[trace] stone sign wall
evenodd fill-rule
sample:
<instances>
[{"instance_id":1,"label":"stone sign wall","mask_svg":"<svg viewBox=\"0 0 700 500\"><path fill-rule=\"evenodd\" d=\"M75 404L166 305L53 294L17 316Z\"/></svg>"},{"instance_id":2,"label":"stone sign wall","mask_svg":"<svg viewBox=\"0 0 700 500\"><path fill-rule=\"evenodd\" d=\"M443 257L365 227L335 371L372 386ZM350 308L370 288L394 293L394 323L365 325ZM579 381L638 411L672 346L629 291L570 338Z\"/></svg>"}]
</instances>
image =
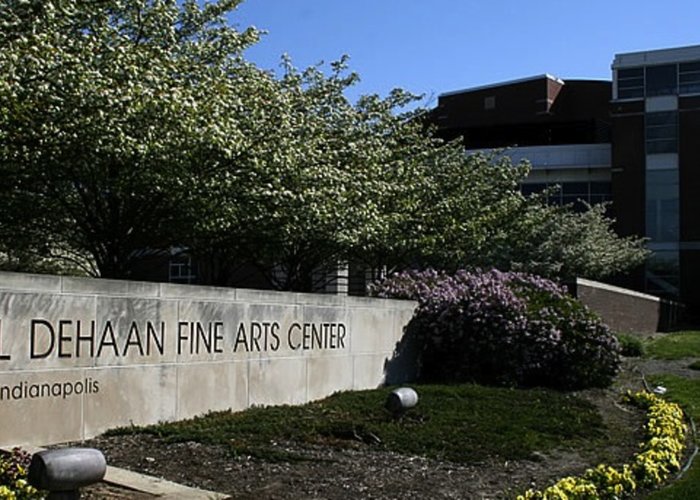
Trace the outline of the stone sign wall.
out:
<instances>
[{"instance_id":1,"label":"stone sign wall","mask_svg":"<svg viewBox=\"0 0 700 500\"><path fill-rule=\"evenodd\" d=\"M191 417L211 410L242 409L254 405L297 404L324 397L336 391L372 388L383 384L386 367L416 307L413 302L338 296L289 293L7 273L0 274L0 445L30 444L41 445L88 438L116 426L148 424Z\"/></svg>"}]
</instances>

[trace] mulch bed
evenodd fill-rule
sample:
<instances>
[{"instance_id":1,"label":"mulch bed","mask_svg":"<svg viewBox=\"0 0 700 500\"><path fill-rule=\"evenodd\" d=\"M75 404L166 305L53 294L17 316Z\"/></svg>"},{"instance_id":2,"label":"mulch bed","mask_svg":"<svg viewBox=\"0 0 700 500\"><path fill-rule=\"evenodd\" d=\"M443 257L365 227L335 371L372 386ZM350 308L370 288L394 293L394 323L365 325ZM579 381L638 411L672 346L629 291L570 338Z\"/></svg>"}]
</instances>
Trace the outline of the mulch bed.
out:
<instances>
[{"instance_id":1,"label":"mulch bed","mask_svg":"<svg viewBox=\"0 0 700 500\"><path fill-rule=\"evenodd\" d=\"M566 475L582 473L587 468L597 465L598 458L572 450L560 450L547 454L536 454L532 460L506 461L495 458L479 463L463 464L392 453L360 442L349 448L281 442L275 444L280 451L304 457L295 461L268 461L248 456L233 456L226 447L192 442L168 443L154 436L144 435L97 437L82 444L103 450L109 464L203 489L229 494L234 498L249 499L290 499L309 498L342 499L350 498L395 499L512 498L515 494L534 486L543 487ZM614 466L624 463L638 450L643 419L641 412L619 404L621 393L627 389L638 390L642 388L641 372L664 369L657 361L652 368L643 366L644 361L628 360L613 389L583 391L578 394L597 405L608 427L626 433L623 442L605 450L606 462ZM150 498L116 488L99 485L85 491L83 498Z\"/></svg>"}]
</instances>

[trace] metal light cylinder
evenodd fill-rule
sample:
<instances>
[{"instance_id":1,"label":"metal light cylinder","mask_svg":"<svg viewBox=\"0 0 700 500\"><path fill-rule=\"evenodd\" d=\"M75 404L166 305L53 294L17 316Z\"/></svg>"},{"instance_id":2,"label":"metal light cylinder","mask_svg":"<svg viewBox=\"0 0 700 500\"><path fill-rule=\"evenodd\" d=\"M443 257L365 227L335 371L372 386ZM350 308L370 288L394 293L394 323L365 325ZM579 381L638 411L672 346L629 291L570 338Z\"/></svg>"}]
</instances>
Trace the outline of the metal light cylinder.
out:
<instances>
[{"instance_id":1,"label":"metal light cylinder","mask_svg":"<svg viewBox=\"0 0 700 500\"><path fill-rule=\"evenodd\" d=\"M106 461L104 455L99 450L91 448L66 448L53 450L44 450L33 455L28 473L29 483L36 488L53 492L65 492L76 491L81 487L101 481L106 473Z\"/></svg>"},{"instance_id":2,"label":"metal light cylinder","mask_svg":"<svg viewBox=\"0 0 700 500\"><path fill-rule=\"evenodd\" d=\"M415 407L418 402L418 394L414 389L407 387L402 387L394 390L389 394L386 403L386 409L393 413L401 413L411 408Z\"/></svg>"}]
</instances>

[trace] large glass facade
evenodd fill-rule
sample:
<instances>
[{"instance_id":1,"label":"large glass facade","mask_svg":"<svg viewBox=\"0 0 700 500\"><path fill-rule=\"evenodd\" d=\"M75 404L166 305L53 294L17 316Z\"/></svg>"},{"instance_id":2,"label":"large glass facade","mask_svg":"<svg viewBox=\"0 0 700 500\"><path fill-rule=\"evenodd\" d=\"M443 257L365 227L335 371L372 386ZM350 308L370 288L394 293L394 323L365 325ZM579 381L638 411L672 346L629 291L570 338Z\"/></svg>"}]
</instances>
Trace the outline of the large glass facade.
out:
<instances>
[{"instance_id":1,"label":"large glass facade","mask_svg":"<svg viewBox=\"0 0 700 500\"><path fill-rule=\"evenodd\" d=\"M652 253L646 264L646 291L674 299L680 298L681 256L686 260L686 251L700 244L696 241L687 241L688 234L680 230L681 208L679 174L680 168L692 168L694 150L698 147L680 140L682 122L685 127L685 116L695 116L697 108L695 101L700 95L700 46L653 51L617 54L613 63L614 73L613 99L636 101L621 105L612 105L614 115L624 117L616 131L623 134L632 127L636 130L640 123L635 117L633 126L631 117L637 115L644 125L644 150L639 152L640 143L625 143L614 156L615 168L632 176L643 166L644 180L644 207L644 234L648 239L647 247ZM630 193L629 208L637 209L637 197L642 193ZM646 158L644 166L630 153L633 148L636 154L643 152ZM689 199L683 199L683 206L694 201L689 193ZM631 217L626 223L635 225L639 222ZM684 129L683 136L693 131Z\"/></svg>"},{"instance_id":2,"label":"large glass facade","mask_svg":"<svg viewBox=\"0 0 700 500\"><path fill-rule=\"evenodd\" d=\"M618 69L616 73L617 93L617 99L636 99L667 95L700 93L700 61L675 64L655 65L642 67Z\"/></svg>"},{"instance_id":3,"label":"large glass facade","mask_svg":"<svg viewBox=\"0 0 700 500\"><path fill-rule=\"evenodd\" d=\"M680 269L679 260L679 254L678 250L662 250L656 251L648 258L646 268L646 288L648 292L658 295L673 297L677 297L679 292L679 273Z\"/></svg>"},{"instance_id":4,"label":"large glass facade","mask_svg":"<svg viewBox=\"0 0 700 500\"><path fill-rule=\"evenodd\" d=\"M681 63L679 66L679 91L681 94L694 93L700 93L700 62L693 62L689 63Z\"/></svg>"},{"instance_id":5,"label":"large glass facade","mask_svg":"<svg viewBox=\"0 0 700 500\"><path fill-rule=\"evenodd\" d=\"M655 170L647 171L646 178L646 229L647 237L656 242L677 242L679 238L679 196L678 173L677 169L670 170Z\"/></svg>"},{"instance_id":6,"label":"large glass facade","mask_svg":"<svg viewBox=\"0 0 700 500\"><path fill-rule=\"evenodd\" d=\"M574 210L580 212L587 209L586 204L593 205L609 201L612 199L611 192L611 183L602 181L594 182L581 182L543 183L525 183L521 185L521 192L525 195L540 193L548 189L547 198L547 202L552 205L562 205L571 204Z\"/></svg>"},{"instance_id":7,"label":"large glass facade","mask_svg":"<svg viewBox=\"0 0 700 500\"><path fill-rule=\"evenodd\" d=\"M662 112L646 113L645 119L646 153L651 154L674 153L678 151L678 115L677 111L670 111L666 112Z\"/></svg>"},{"instance_id":8,"label":"large glass facade","mask_svg":"<svg viewBox=\"0 0 700 500\"><path fill-rule=\"evenodd\" d=\"M618 98L622 99L633 98L640 98L644 97L644 68L632 68L630 69L621 69L617 71Z\"/></svg>"},{"instance_id":9,"label":"large glass facade","mask_svg":"<svg viewBox=\"0 0 700 500\"><path fill-rule=\"evenodd\" d=\"M651 66L646 67L645 75L646 81L645 80L646 96L650 97L655 96L676 94L678 85L678 66L675 64Z\"/></svg>"}]
</instances>

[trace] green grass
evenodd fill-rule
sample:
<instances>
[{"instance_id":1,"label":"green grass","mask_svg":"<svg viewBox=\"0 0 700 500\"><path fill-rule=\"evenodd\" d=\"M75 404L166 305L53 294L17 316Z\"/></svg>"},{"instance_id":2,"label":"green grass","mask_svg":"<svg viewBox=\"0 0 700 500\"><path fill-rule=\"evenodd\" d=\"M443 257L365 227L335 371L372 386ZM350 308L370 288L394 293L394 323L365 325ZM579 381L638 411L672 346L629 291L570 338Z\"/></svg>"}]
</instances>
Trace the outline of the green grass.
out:
<instances>
[{"instance_id":1,"label":"green grass","mask_svg":"<svg viewBox=\"0 0 700 500\"><path fill-rule=\"evenodd\" d=\"M693 357L700 357L700 331L685 331L671 334L660 337L648 343L647 348L647 355L655 358L672 360ZM696 422L700 422L700 380L693 380L669 374L652 377L650 381L655 385L661 385L667 388L667 398L682 405L687 414ZM692 467L686 472L680 480L676 481L669 486L652 494L648 497L655 500L694 500L700 498L700 457L696 457ZM688 366L700 370L700 361L695 361Z\"/></svg>"},{"instance_id":2,"label":"green grass","mask_svg":"<svg viewBox=\"0 0 700 500\"><path fill-rule=\"evenodd\" d=\"M340 446L373 446L380 449L460 462L473 462L497 456L506 460L531 457L534 451L541 452L564 446L588 450L605 447L608 439L600 416L592 405L571 395L547 390L519 390L472 385L434 386L416 386L420 403L399 420L395 419L382 407L390 389L339 393L324 400L300 406L259 407L240 412L217 412L190 420L141 428L125 428L112 432L125 433L138 432L155 434L171 441L191 441L227 445L235 453L247 454L271 460L302 460L306 457L283 452L275 443L290 441Z\"/></svg>"},{"instance_id":3,"label":"green grass","mask_svg":"<svg viewBox=\"0 0 700 500\"><path fill-rule=\"evenodd\" d=\"M644 343L640 337L634 335L620 334L615 334L620 344L623 356L632 357L642 357L646 352Z\"/></svg>"},{"instance_id":4,"label":"green grass","mask_svg":"<svg viewBox=\"0 0 700 500\"><path fill-rule=\"evenodd\" d=\"M700 380L687 378L674 375L667 374L665 375L655 375L649 379L655 385L661 385L667 388L667 392L666 397L680 404L686 412L695 420L700 420Z\"/></svg>"},{"instance_id":5,"label":"green grass","mask_svg":"<svg viewBox=\"0 0 700 500\"><path fill-rule=\"evenodd\" d=\"M651 380L655 385L662 385L668 389L666 397L682 405L684 409L696 422L700 422L700 380L692 380L672 375L654 376ZM683 499L692 500L700 499L700 456L695 459L692 467L680 480L675 482L670 486L656 492L649 497L656 500L679 500Z\"/></svg>"},{"instance_id":6,"label":"green grass","mask_svg":"<svg viewBox=\"0 0 700 500\"><path fill-rule=\"evenodd\" d=\"M648 498L652 500L698 500L700 497L700 467L694 465L682 478L666 488L652 493Z\"/></svg>"},{"instance_id":7,"label":"green grass","mask_svg":"<svg viewBox=\"0 0 700 500\"><path fill-rule=\"evenodd\" d=\"M646 347L647 356L654 358L671 360L689 357L700 357L700 331L685 331L679 332L671 333L650 341Z\"/></svg>"}]
</instances>

